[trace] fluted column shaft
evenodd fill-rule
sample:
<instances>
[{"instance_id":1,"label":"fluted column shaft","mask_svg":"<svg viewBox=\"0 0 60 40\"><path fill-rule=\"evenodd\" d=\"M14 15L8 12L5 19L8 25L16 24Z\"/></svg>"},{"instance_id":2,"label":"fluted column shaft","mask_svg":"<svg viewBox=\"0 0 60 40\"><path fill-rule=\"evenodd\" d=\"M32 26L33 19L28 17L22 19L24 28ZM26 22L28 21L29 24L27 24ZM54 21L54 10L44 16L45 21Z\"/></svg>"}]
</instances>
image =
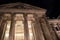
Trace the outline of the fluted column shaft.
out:
<instances>
[{"instance_id":1,"label":"fluted column shaft","mask_svg":"<svg viewBox=\"0 0 60 40\"><path fill-rule=\"evenodd\" d=\"M57 34L55 27L54 29L54 24L52 22L51 26L58 40L60 40L60 39Z\"/></svg>"},{"instance_id":2,"label":"fluted column shaft","mask_svg":"<svg viewBox=\"0 0 60 40\"><path fill-rule=\"evenodd\" d=\"M33 29L35 40L45 40L43 34L39 21L39 19L37 15L38 14L34 14L34 17L35 21L33 23L34 26Z\"/></svg>"},{"instance_id":3,"label":"fluted column shaft","mask_svg":"<svg viewBox=\"0 0 60 40\"><path fill-rule=\"evenodd\" d=\"M4 35L6 30L6 26L5 25L7 20L5 19L4 18L4 14L0 14L0 40L4 40Z\"/></svg>"},{"instance_id":4,"label":"fluted column shaft","mask_svg":"<svg viewBox=\"0 0 60 40\"><path fill-rule=\"evenodd\" d=\"M24 40L30 40L29 37L29 32L28 25L27 14L23 14L24 19L23 24L24 22Z\"/></svg>"},{"instance_id":5,"label":"fluted column shaft","mask_svg":"<svg viewBox=\"0 0 60 40\"><path fill-rule=\"evenodd\" d=\"M47 16L43 16L44 19L46 23L46 25L48 29L53 40L58 40L56 36L54 31L51 26L47 20L49 20L45 17Z\"/></svg>"},{"instance_id":6,"label":"fluted column shaft","mask_svg":"<svg viewBox=\"0 0 60 40\"><path fill-rule=\"evenodd\" d=\"M14 21L15 14L12 14L11 17L11 22L9 34L9 40L14 40L15 38L15 19Z\"/></svg>"},{"instance_id":7,"label":"fluted column shaft","mask_svg":"<svg viewBox=\"0 0 60 40\"><path fill-rule=\"evenodd\" d=\"M41 17L40 20L41 27L43 31L45 39L48 40L53 40L53 39L49 31L48 27L44 18L45 17Z\"/></svg>"}]
</instances>

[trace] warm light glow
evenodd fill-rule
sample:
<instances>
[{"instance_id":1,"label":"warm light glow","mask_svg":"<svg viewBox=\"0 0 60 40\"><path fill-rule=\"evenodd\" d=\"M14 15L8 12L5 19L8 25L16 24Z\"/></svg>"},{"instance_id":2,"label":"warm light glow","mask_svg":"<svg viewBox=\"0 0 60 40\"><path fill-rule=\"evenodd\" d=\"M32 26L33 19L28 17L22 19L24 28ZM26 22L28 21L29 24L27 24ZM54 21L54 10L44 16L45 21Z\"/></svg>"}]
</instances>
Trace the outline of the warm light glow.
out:
<instances>
[{"instance_id":1,"label":"warm light glow","mask_svg":"<svg viewBox=\"0 0 60 40\"><path fill-rule=\"evenodd\" d=\"M8 30L10 27L9 23L7 26Z\"/></svg>"},{"instance_id":2,"label":"warm light glow","mask_svg":"<svg viewBox=\"0 0 60 40\"><path fill-rule=\"evenodd\" d=\"M16 21L15 28L15 40L22 40L20 39L24 40L24 26L22 21ZM28 21L29 35L30 39L31 40L32 40L33 35L31 27L31 21ZM10 22L8 22L7 27L7 29L5 35L5 39L8 39L9 38L9 34L10 26Z\"/></svg>"},{"instance_id":3,"label":"warm light glow","mask_svg":"<svg viewBox=\"0 0 60 40\"><path fill-rule=\"evenodd\" d=\"M5 34L5 39L3 40L8 40L9 36L10 25L11 21L7 21L7 26Z\"/></svg>"},{"instance_id":4,"label":"warm light glow","mask_svg":"<svg viewBox=\"0 0 60 40\"><path fill-rule=\"evenodd\" d=\"M16 21L15 28L15 40L24 40L24 28L23 21Z\"/></svg>"},{"instance_id":5,"label":"warm light glow","mask_svg":"<svg viewBox=\"0 0 60 40\"><path fill-rule=\"evenodd\" d=\"M30 32L30 36L33 36L32 32L31 34Z\"/></svg>"},{"instance_id":6,"label":"warm light glow","mask_svg":"<svg viewBox=\"0 0 60 40\"><path fill-rule=\"evenodd\" d=\"M24 34L22 33L17 33L19 34L15 34L15 36L24 36ZM9 33L5 33L7 34L4 36L9 37ZM34 34L31 33L28 35L32 36Z\"/></svg>"},{"instance_id":7,"label":"warm light glow","mask_svg":"<svg viewBox=\"0 0 60 40\"><path fill-rule=\"evenodd\" d=\"M15 36L24 36L24 34L22 33L18 33L20 34L15 34Z\"/></svg>"},{"instance_id":8,"label":"warm light glow","mask_svg":"<svg viewBox=\"0 0 60 40\"><path fill-rule=\"evenodd\" d=\"M9 37L9 33L6 33L5 37Z\"/></svg>"}]
</instances>

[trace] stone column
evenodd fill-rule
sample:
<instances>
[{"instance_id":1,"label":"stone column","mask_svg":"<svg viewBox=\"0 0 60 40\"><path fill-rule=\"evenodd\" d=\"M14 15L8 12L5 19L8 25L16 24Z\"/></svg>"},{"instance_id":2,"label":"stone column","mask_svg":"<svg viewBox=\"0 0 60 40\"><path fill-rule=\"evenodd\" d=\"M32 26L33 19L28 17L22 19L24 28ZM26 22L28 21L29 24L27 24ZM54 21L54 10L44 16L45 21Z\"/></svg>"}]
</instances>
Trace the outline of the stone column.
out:
<instances>
[{"instance_id":1,"label":"stone column","mask_svg":"<svg viewBox=\"0 0 60 40\"><path fill-rule=\"evenodd\" d=\"M33 27L34 39L37 40L45 40L43 34L39 21L38 15L36 14L32 14L34 15L34 19L35 19L32 23L34 26Z\"/></svg>"},{"instance_id":2,"label":"stone column","mask_svg":"<svg viewBox=\"0 0 60 40\"><path fill-rule=\"evenodd\" d=\"M28 25L27 14L23 14L24 19L23 23L24 21L24 40L30 40L29 37L29 32Z\"/></svg>"},{"instance_id":3,"label":"stone column","mask_svg":"<svg viewBox=\"0 0 60 40\"><path fill-rule=\"evenodd\" d=\"M15 38L15 22L14 17L15 19L15 14L11 14L11 22L9 34L9 40L14 40Z\"/></svg>"},{"instance_id":4,"label":"stone column","mask_svg":"<svg viewBox=\"0 0 60 40\"><path fill-rule=\"evenodd\" d=\"M5 23L6 25L6 19L4 19L4 14L0 15L1 20L0 18L0 40L4 40L4 36L6 28Z\"/></svg>"},{"instance_id":5,"label":"stone column","mask_svg":"<svg viewBox=\"0 0 60 40\"><path fill-rule=\"evenodd\" d=\"M55 27L54 29L54 24L52 22L51 26L56 36L57 40L60 40L60 39L57 34Z\"/></svg>"},{"instance_id":6,"label":"stone column","mask_svg":"<svg viewBox=\"0 0 60 40\"><path fill-rule=\"evenodd\" d=\"M58 40L58 39L51 25L47 27L51 28L50 29L50 32L53 39L54 40Z\"/></svg>"},{"instance_id":7,"label":"stone column","mask_svg":"<svg viewBox=\"0 0 60 40\"><path fill-rule=\"evenodd\" d=\"M2 35L1 40L4 40L5 36L5 34L7 26L7 25L5 21L4 27L2 33Z\"/></svg>"},{"instance_id":8,"label":"stone column","mask_svg":"<svg viewBox=\"0 0 60 40\"><path fill-rule=\"evenodd\" d=\"M0 17L0 30L1 28L1 24L3 20L3 14L1 12Z\"/></svg>"},{"instance_id":9,"label":"stone column","mask_svg":"<svg viewBox=\"0 0 60 40\"><path fill-rule=\"evenodd\" d=\"M47 18L45 17L47 16L43 16L46 23L46 25L50 33L50 35L51 35L53 40L58 40L56 36L54 31L49 23Z\"/></svg>"},{"instance_id":10,"label":"stone column","mask_svg":"<svg viewBox=\"0 0 60 40\"><path fill-rule=\"evenodd\" d=\"M40 17L40 21L41 27L42 28L45 39L46 40L53 40L53 39L49 31L48 27L44 18L45 17Z\"/></svg>"}]
</instances>

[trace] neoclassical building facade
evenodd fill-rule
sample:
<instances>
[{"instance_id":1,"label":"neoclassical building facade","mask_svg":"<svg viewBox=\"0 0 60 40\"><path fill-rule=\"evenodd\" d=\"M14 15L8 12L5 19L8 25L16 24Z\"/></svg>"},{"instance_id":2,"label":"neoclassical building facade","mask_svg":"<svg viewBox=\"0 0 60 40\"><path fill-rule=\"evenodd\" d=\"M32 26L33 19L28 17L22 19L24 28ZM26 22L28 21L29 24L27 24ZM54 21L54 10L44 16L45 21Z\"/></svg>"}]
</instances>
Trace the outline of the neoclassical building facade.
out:
<instances>
[{"instance_id":1,"label":"neoclassical building facade","mask_svg":"<svg viewBox=\"0 0 60 40\"><path fill-rule=\"evenodd\" d=\"M53 20L51 19L47 19L47 16L46 18L45 13L47 10L37 7L27 4L18 2L16 3L12 3L0 5L0 40L60 40L59 36L60 38L59 34L60 35L59 31L60 29L60 19L58 22L58 19ZM55 26L54 27L54 25L55 25ZM57 26L56 27L56 25L57 25Z\"/></svg>"}]
</instances>

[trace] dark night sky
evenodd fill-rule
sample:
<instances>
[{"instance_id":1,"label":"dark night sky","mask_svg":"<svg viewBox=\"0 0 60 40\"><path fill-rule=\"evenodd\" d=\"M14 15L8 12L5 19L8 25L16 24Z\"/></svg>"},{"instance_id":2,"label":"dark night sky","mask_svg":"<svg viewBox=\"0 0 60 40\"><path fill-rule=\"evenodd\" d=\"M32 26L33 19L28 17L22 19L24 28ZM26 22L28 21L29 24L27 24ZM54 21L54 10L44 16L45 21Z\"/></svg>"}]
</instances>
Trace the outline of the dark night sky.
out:
<instances>
[{"instance_id":1,"label":"dark night sky","mask_svg":"<svg viewBox=\"0 0 60 40\"><path fill-rule=\"evenodd\" d=\"M46 15L50 17L51 18L55 17L56 19L60 14L60 9L59 4L60 6L60 1L58 0L0 0L0 4L10 3L17 2L21 2L29 4L40 7L46 9L47 9Z\"/></svg>"}]
</instances>

